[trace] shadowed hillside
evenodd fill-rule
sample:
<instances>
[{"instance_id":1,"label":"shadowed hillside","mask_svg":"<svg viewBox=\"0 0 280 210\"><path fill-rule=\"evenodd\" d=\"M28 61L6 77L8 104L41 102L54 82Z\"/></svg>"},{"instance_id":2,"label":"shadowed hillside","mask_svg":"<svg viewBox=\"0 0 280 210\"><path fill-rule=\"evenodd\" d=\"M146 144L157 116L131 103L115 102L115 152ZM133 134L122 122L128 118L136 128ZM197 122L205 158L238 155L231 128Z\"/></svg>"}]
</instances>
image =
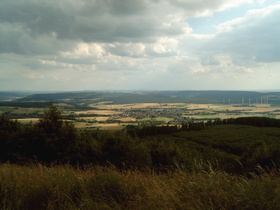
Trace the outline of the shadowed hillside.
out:
<instances>
[{"instance_id":1,"label":"shadowed hillside","mask_svg":"<svg viewBox=\"0 0 280 210\"><path fill-rule=\"evenodd\" d=\"M94 99L95 102L106 101L111 101L115 104L138 103L201 103L224 104L249 104L259 103L280 104L280 92L267 92L245 91L142 91L138 92L134 91L135 92L65 92L59 93L37 94L33 94L22 98L17 100L18 102L35 101L61 101Z\"/></svg>"}]
</instances>

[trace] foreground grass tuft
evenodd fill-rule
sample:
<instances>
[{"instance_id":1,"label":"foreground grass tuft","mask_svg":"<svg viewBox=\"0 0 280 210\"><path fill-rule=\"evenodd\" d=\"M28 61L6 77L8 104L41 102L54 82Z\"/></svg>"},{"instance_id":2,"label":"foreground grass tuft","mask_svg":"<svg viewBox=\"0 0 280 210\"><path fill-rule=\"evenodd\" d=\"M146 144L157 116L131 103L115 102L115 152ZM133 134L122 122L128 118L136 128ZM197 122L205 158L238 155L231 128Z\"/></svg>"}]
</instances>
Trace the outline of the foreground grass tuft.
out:
<instances>
[{"instance_id":1,"label":"foreground grass tuft","mask_svg":"<svg viewBox=\"0 0 280 210\"><path fill-rule=\"evenodd\" d=\"M46 167L42 165L20 166L8 164L4 164L0 166L0 195L1 209L280 209L280 179L276 173L266 173L248 178L241 176L236 176L228 174L224 172L216 171L184 172L179 170L163 174L157 174L152 171L143 172L130 170L121 172L112 167L108 168L100 167L90 167L86 169L75 169L67 165L61 166Z\"/></svg>"}]
</instances>

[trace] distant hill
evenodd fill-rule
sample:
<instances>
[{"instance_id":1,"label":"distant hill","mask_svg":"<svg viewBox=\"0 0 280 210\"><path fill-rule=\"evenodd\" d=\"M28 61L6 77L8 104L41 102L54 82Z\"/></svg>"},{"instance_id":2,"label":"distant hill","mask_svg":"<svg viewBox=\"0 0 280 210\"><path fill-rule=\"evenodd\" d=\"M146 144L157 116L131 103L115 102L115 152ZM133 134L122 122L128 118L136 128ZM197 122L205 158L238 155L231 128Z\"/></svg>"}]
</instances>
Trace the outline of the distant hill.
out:
<instances>
[{"instance_id":1,"label":"distant hill","mask_svg":"<svg viewBox=\"0 0 280 210\"><path fill-rule=\"evenodd\" d=\"M43 102L52 101L56 102L65 101L63 102L84 101L88 99L93 100L97 102L104 101L111 101L115 104L140 103L201 103L224 104L249 104L259 103L280 104L280 92L268 92L246 91L209 91L141 91L119 92L104 92L100 91L96 92L66 92L56 93L36 94L32 94L21 98L14 101L21 102Z\"/></svg>"},{"instance_id":2,"label":"distant hill","mask_svg":"<svg viewBox=\"0 0 280 210\"><path fill-rule=\"evenodd\" d=\"M14 92L10 91L0 91L0 101L11 101L21 98L25 97L31 94L32 93L26 92L20 92L12 91Z\"/></svg>"}]
</instances>

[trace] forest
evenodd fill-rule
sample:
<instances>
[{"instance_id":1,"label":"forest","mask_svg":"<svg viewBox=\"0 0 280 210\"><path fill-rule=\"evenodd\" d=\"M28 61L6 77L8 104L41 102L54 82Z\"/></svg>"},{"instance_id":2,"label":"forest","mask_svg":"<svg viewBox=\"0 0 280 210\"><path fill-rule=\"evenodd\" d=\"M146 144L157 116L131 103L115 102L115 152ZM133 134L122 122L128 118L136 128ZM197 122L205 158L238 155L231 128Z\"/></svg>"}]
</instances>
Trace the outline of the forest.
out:
<instances>
[{"instance_id":1,"label":"forest","mask_svg":"<svg viewBox=\"0 0 280 210\"><path fill-rule=\"evenodd\" d=\"M193 160L207 161L214 166L219 163L223 170L239 174L241 163L243 171L251 172L257 164L271 167L280 161L279 145L280 131L280 120L266 117L241 117L233 119L218 119L201 122L186 123L181 125L175 125L128 127L120 131L105 131L76 129L71 122L64 120L59 109L51 104L37 123L21 124L15 120L11 120L3 114L0 119L1 157L1 162L22 163L31 163L38 162L44 164L96 164L101 165L112 164L120 169L139 168L173 168L179 166L192 170Z\"/></svg>"},{"instance_id":2,"label":"forest","mask_svg":"<svg viewBox=\"0 0 280 210\"><path fill-rule=\"evenodd\" d=\"M244 117L233 119L219 119L196 123L188 123L180 125L137 127L128 128L121 131L91 131L75 128L71 122L64 120L59 109L51 104L37 123L22 124L15 120L11 120L3 114L0 118L0 158L1 162L0 201L3 209L70 209L89 209L93 207L97 209L145 209L149 207L155 209L206 209L229 209L274 209L279 208L279 196L276 196L280 189L279 169L280 159L280 120L262 117ZM36 199L43 199L40 204L36 203ZM264 196L261 201L257 199L260 195ZM27 184L36 186L28 188Z\"/></svg>"},{"instance_id":3,"label":"forest","mask_svg":"<svg viewBox=\"0 0 280 210\"><path fill-rule=\"evenodd\" d=\"M114 104L143 103L181 103L228 104L240 104L242 101L247 103L259 103L280 104L280 92L269 92L247 91L220 91L210 90L206 91L190 90L188 91L97 91L55 92L50 93L42 92L6 92L0 91L0 100L3 105L7 105L12 102L16 103L31 102L47 102L52 101L57 102L62 101L74 105L83 102L85 105L89 102L96 101L94 102L110 101Z\"/></svg>"}]
</instances>

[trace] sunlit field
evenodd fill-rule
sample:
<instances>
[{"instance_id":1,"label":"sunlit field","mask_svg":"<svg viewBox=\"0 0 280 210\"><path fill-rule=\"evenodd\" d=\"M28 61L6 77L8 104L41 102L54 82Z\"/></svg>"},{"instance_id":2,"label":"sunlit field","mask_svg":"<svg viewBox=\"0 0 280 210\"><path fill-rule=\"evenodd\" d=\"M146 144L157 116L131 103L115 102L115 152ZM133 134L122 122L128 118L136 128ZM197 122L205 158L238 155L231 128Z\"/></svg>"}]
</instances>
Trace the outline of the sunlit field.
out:
<instances>
[{"instance_id":1,"label":"sunlit field","mask_svg":"<svg viewBox=\"0 0 280 210\"><path fill-rule=\"evenodd\" d=\"M34 123L38 122L39 118L26 118L22 119L17 119L18 122L23 123L31 123L29 122Z\"/></svg>"},{"instance_id":2,"label":"sunlit field","mask_svg":"<svg viewBox=\"0 0 280 210\"><path fill-rule=\"evenodd\" d=\"M104 115L108 115L119 114L122 112L111 110L86 110L84 111L76 111L75 113L79 115L80 114L89 114Z\"/></svg>"},{"instance_id":3,"label":"sunlit field","mask_svg":"<svg viewBox=\"0 0 280 210\"><path fill-rule=\"evenodd\" d=\"M70 119L77 128L81 129L85 128L90 129L113 130L124 129L124 123L131 123L131 125L135 125L134 123L152 122L177 124L173 122L176 117L178 117L176 110L179 110L181 117L196 120L203 120L205 121L218 118L223 119L242 117L250 117L254 116L263 117L270 117L280 119L280 107L276 106L271 106L268 104L253 104L249 106L248 105L216 104L200 104L178 103L150 103L120 104L111 104L111 101L106 101L102 102L96 103L87 106L94 109L83 108L82 110L75 110L68 106L59 104L63 115L66 120L68 115L73 115ZM5 107L0 107L0 113L8 111L11 115L16 116L17 121L24 123L37 122L39 118L38 115L42 116L44 112L44 108L27 108ZM131 116L124 113L136 111L146 112L147 115L138 117L131 115ZM159 110L161 114L155 117L150 117L149 112L153 112L153 110ZM176 112L173 117L172 115L165 116L167 112L172 112Z\"/></svg>"},{"instance_id":4,"label":"sunlit field","mask_svg":"<svg viewBox=\"0 0 280 210\"><path fill-rule=\"evenodd\" d=\"M98 126L101 129L108 129L112 128L113 130L117 129L121 129L124 127L117 124L112 124L106 125L109 121L111 116L122 114L124 110L137 110L146 109L144 110L162 109L163 111L169 109L176 109L178 108L186 110L182 112L182 117L200 120L206 120L219 118L222 119L234 118L247 116L251 117L254 116L263 117L261 116L272 117L278 119L280 118L280 107L272 107L267 104L255 104L251 106L232 105L222 104L198 104L176 103L146 103L128 104L116 105L112 104L108 104L104 103L92 104L89 106L99 109L97 110L88 110L76 112L74 113L79 114L96 114L98 117L83 117L79 119L102 121L104 123L99 123ZM138 122L140 123L144 121L159 121L167 123L173 120L173 118L163 116L154 118L146 117L138 119L131 117L117 117L114 119L123 122ZM88 123L76 125L79 128L90 127ZM96 127L96 125L92 125L92 127Z\"/></svg>"}]
</instances>

